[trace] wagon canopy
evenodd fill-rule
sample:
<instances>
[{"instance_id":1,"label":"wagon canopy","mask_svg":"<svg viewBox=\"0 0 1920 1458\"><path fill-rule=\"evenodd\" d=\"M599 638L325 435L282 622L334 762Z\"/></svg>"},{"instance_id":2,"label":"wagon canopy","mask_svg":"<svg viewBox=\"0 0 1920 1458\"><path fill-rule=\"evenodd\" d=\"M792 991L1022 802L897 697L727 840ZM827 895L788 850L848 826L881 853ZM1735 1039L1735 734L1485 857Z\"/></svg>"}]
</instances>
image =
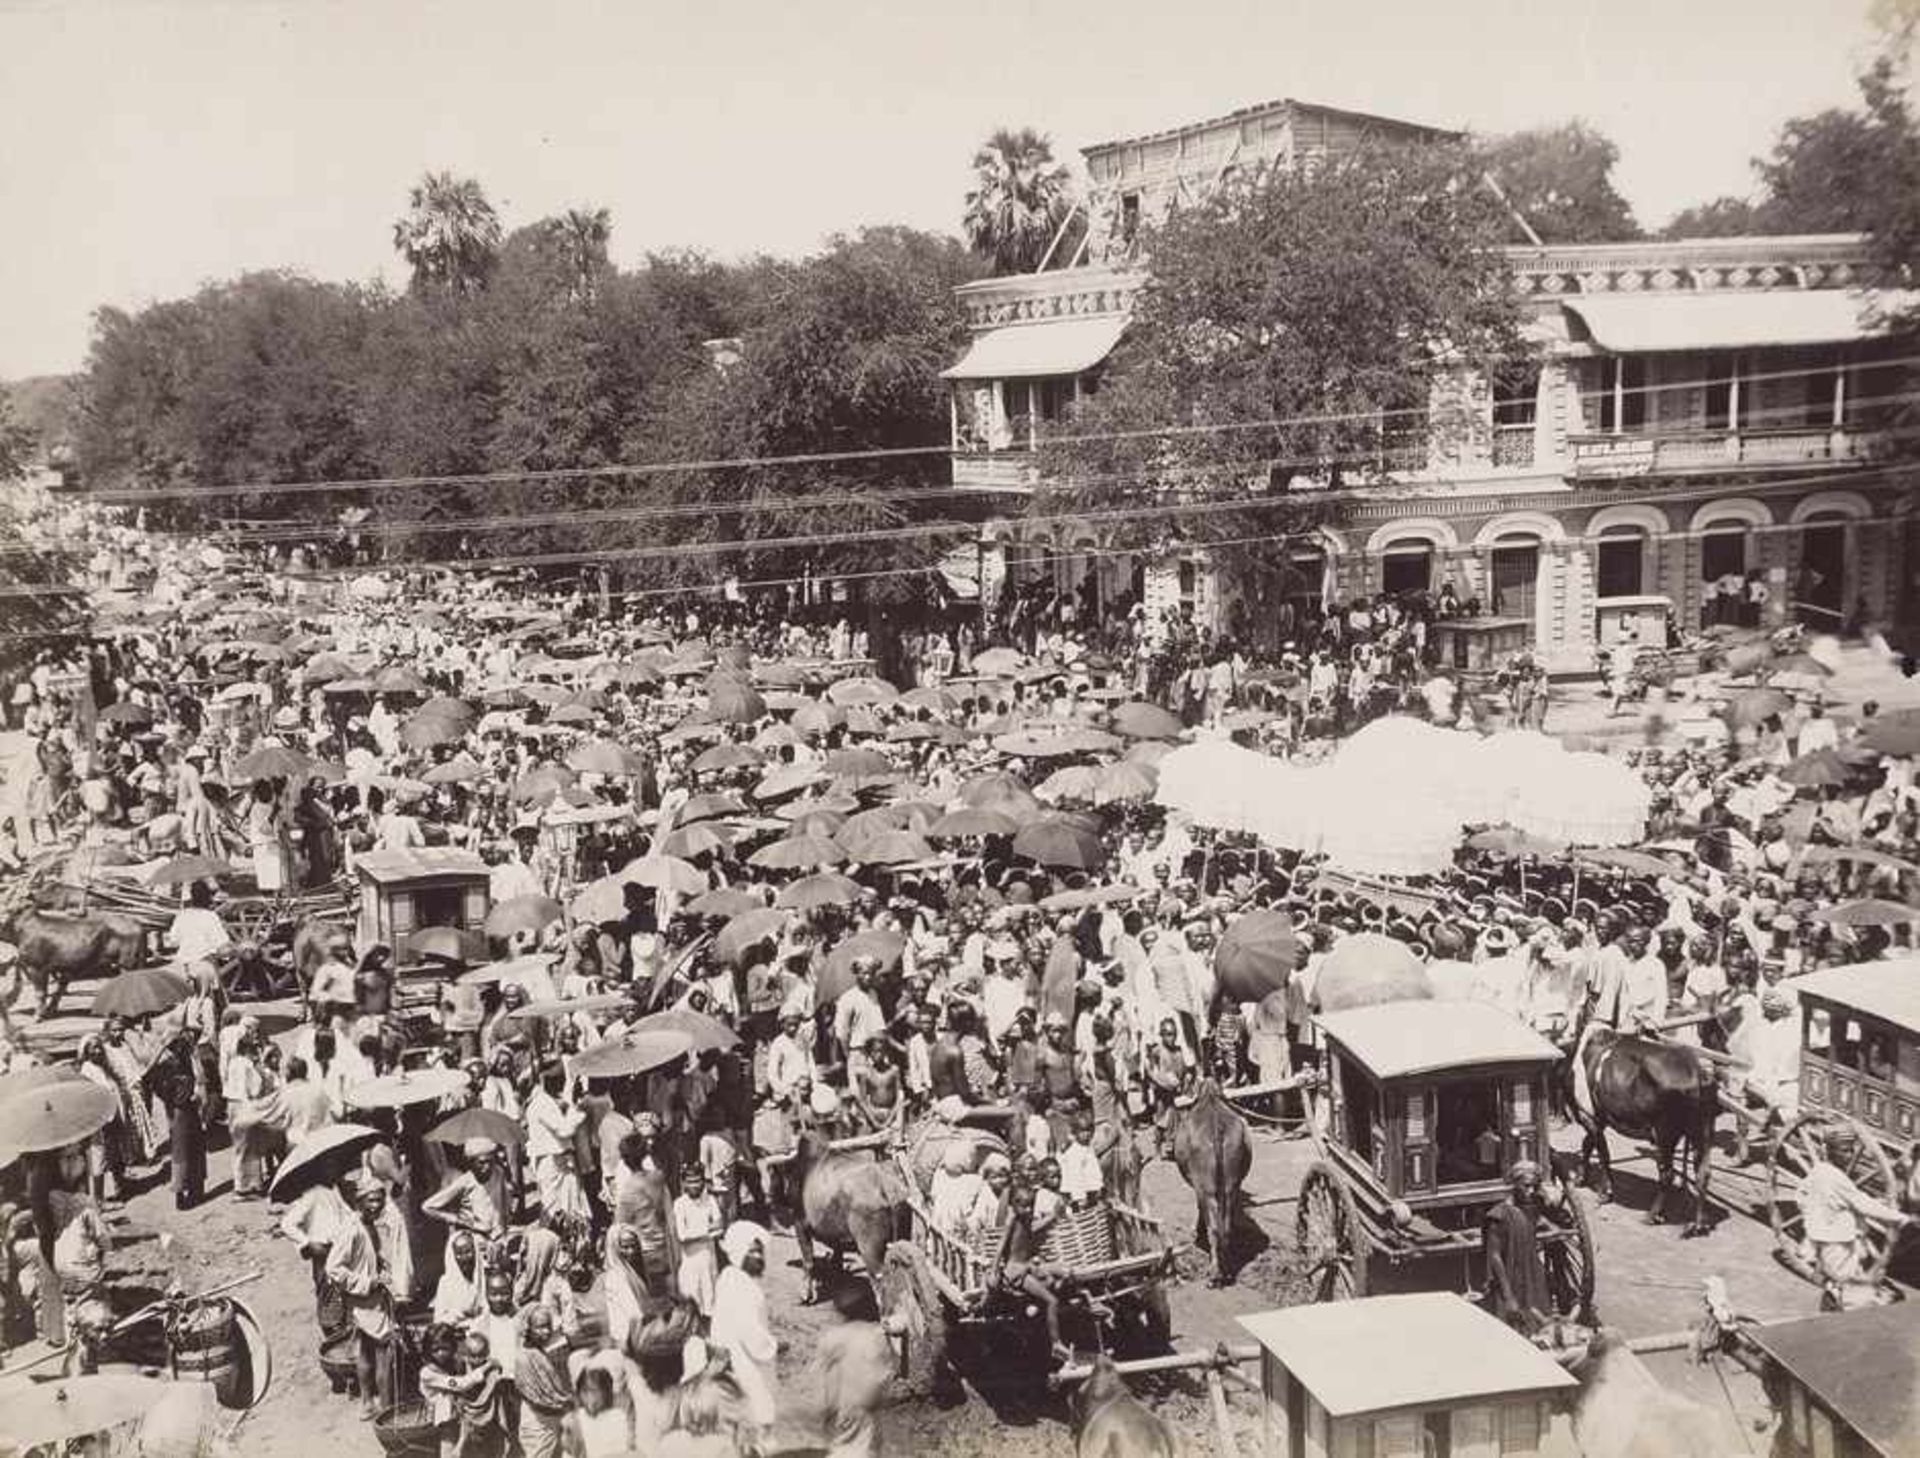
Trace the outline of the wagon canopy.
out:
<instances>
[{"instance_id":1,"label":"wagon canopy","mask_svg":"<svg viewBox=\"0 0 1920 1458\"><path fill-rule=\"evenodd\" d=\"M1397 1002L1320 1014L1316 1020L1328 1039L1338 1043L1377 1079L1389 1079L1456 1068L1552 1064L1562 1055L1554 1044L1500 1008L1474 1001L1418 1001Z\"/></svg>"}]
</instances>

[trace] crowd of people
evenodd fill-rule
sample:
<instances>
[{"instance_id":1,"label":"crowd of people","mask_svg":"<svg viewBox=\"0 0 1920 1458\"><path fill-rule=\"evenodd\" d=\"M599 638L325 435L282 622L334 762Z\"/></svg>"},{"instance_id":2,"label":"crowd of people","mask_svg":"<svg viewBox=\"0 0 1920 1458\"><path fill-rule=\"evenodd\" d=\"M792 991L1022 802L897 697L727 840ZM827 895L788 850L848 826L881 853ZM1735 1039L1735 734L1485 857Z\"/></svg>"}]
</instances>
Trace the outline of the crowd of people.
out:
<instances>
[{"instance_id":1,"label":"crowd of people","mask_svg":"<svg viewBox=\"0 0 1920 1458\"><path fill-rule=\"evenodd\" d=\"M1164 1157L1174 1110L1200 1077L1278 1085L1314 1063L1318 968L1349 936L1384 933L1421 960L1435 997L1483 999L1563 1041L1580 1025L1661 1028L1733 1056L1742 1095L1778 1115L1792 1112L1802 1028L1790 981L1798 972L1910 950L1908 926L1850 925L1830 910L1878 891L1901 901L1920 826L1913 760L1870 753L1812 697L1709 740L1635 749L1660 866L1587 864L1491 836L1470 841L1452 873L1400 888L1324 881L1314 859L1187 825L1152 802L1153 763L1179 733L1228 735L1289 754L1393 711L1465 728L1545 722L1546 675L1518 660L1491 705L1428 663L1425 609L1382 600L1321 617L1260 663L1172 618L1115 650L1063 625L1012 651L925 633L904 689L873 677L863 636L836 613L803 621L695 606L598 617L593 597L450 575L327 590L296 571L95 517L101 612L91 640L42 653L4 697L35 746L27 784L8 784L19 884L48 885L48 846L171 900L160 947L185 991L155 1016L108 1020L78 1046L80 1071L116 1096L120 1114L63 1181L7 1212L11 1246L56 1222L56 1269L81 1310L105 1297L101 1209L164 1163L181 1209L208 1198L208 1139L231 1145L233 1199L273 1201L290 1250L310 1264L321 1365L383 1423L416 1402L449 1455L762 1451L791 1383L764 1280L796 1212L811 1139L906 1150L924 1126L990 1122L1002 1148L930 1170L922 1193L935 1219L1041 1310L1064 1357L1049 1232L1107 1201L1136 1198L1140 1158ZM431 955L322 928L284 948L237 945L219 910L236 888L336 901L368 856L446 850L480 857L498 921ZM885 1326L841 1288L850 1313L811 1353L833 1453L874 1451L873 1407L894 1363ZM1298 945L1259 1001L1222 998L1213 953L1244 913L1290 911ZM276 1024L234 997L236 961L297 962L298 1025ZM1143 698L1169 711L1151 734L1110 733L1114 706ZM0 1029L9 1068L38 1056L20 1004ZM685 1044L642 1068L617 1056L668 1026ZM1290 1133L1325 1114L1309 1088L1272 1106ZM1054 784L1053 770L1138 770L1101 791ZM26 1314L32 1262L8 1263L8 1317ZM1791 767L1822 753L1841 768L1809 786ZM189 856L220 868L157 878ZM1866 1036L1848 1056L1892 1056Z\"/></svg>"}]
</instances>

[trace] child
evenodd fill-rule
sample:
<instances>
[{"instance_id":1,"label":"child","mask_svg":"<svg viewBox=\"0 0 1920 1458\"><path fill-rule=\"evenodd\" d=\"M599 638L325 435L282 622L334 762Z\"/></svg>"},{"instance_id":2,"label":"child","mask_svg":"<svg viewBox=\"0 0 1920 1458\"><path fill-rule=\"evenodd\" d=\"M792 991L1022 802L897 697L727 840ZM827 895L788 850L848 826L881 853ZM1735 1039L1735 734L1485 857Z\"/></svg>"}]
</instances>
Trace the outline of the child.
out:
<instances>
[{"instance_id":1,"label":"child","mask_svg":"<svg viewBox=\"0 0 1920 1458\"><path fill-rule=\"evenodd\" d=\"M578 1453L583 1458L616 1458L634 1451L635 1444L632 1424L627 1409L615 1402L612 1377L607 1368L589 1365L580 1372L575 1384L576 1408L565 1421L567 1435L572 1441L565 1445L567 1451Z\"/></svg>"},{"instance_id":2,"label":"child","mask_svg":"<svg viewBox=\"0 0 1920 1458\"><path fill-rule=\"evenodd\" d=\"M1034 1187L1024 1184L1015 1185L1009 1195L1009 1218L996 1265L997 1284L1011 1293L1031 1297L1042 1309L1053 1355L1063 1362L1072 1356L1061 1339L1057 1300L1052 1284L1062 1273L1038 1263L1038 1253L1052 1219L1037 1213Z\"/></svg>"},{"instance_id":3,"label":"child","mask_svg":"<svg viewBox=\"0 0 1920 1458\"><path fill-rule=\"evenodd\" d=\"M462 1400L477 1391L487 1380L492 1365L484 1359L472 1370L462 1370L459 1334L453 1325L436 1323L428 1329L423 1342L424 1359L419 1372L419 1388L439 1435L442 1458L452 1458L460 1452L462 1431Z\"/></svg>"},{"instance_id":4,"label":"child","mask_svg":"<svg viewBox=\"0 0 1920 1458\"><path fill-rule=\"evenodd\" d=\"M697 1164L687 1166L682 1177L683 1192L673 1202L673 1221L682 1256L678 1271L679 1292L696 1303L703 1315L710 1315L713 1304L717 1271L717 1240L724 1226L718 1201L707 1191L705 1171Z\"/></svg>"},{"instance_id":5,"label":"child","mask_svg":"<svg viewBox=\"0 0 1920 1458\"><path fill-rule=\"evenodd\" d=\"M458 1435L453 1451L455 1458L498 1458L506 1452L508 1443L507 1394L500 1390L505 1376L493 1355L486 1335L478 1329L469 1329L461 1349L463 1371L459 1390L453 1394L458 1413Z\"/></svg>"},{"instance_id":6,"label":"child","mask_svg":"<svg viewBox=\"0 0 1920 1458\"><path fill-rule=\"evenodd\" d=\"M1019 1108L1024 1102L1026 1113L1020 1130L1022 1151L1029 1160L1038 1161L1048 1159L1053 1153L1052 1125L1049 1118L1050 1096L1044 1087L1036 1086L1027 1090L1023 1097L1015 1097L1015 1107Z\"/></svg>"},{"instance_id":7,"label":"child","mask_svg":"<svg viewBox=\"0 0 1920 1458\"><path fill-rule=\"evenodd\" d=\"M1098 1203L1105 1193L1104 1175L1097 1155L1092 1147L1094 1121L1091 1110L1081 1109L1071 1116L1069 1142L1059 1157L1061 1193L1073 1209L1083 1209Z\"/></svg>"}]
</instances>

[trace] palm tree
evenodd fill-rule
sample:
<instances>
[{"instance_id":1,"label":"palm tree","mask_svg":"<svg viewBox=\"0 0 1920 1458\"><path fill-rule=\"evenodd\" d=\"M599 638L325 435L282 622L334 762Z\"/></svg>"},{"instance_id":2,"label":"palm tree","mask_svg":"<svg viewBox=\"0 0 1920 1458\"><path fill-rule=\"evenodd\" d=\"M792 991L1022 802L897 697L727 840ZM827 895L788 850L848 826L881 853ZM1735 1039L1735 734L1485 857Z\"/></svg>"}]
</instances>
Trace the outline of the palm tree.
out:
<instances>
[{"instance_id":1,"label":"palm tree","mask_svg":"<svg viewBox=\"0 0 1920 1458\"><path fill-rule=\"evenodd\" d=\"M427 173L410 191L408 213L394 224L394 245L412 268L415 288L443 287L456 292L470 292L482 286L493 265L503 236L500 221L477 179L455 177L451 172Z\"/></svg>"},{"instance_id":2,"label":"palm tree","mask_svg":"<svg viewBox=\"0 0 1920 1458\"><path fill-rule=\"evenodd\" d=\"M971 247L1003 273L1026 272L1037 268L1071 206L1069 172L1055 161L1049 139L1031 128L1012 130L996 129L972 159L977 185L967 194L964 227Z\"/></svg>"},{"instance_id":3,"label":"palm tree","mask_svg":"<svg viewBox=\"0 0 1920 1458\"><path fill-rule=\"evenodd\" d=\"M576 297L589 300L593 297L597 277L608 265L608 249L611 231L611 215L607 208L592 209L573 208L555 220L555 238L570 273Z\"/></svg>"}]
</instances>

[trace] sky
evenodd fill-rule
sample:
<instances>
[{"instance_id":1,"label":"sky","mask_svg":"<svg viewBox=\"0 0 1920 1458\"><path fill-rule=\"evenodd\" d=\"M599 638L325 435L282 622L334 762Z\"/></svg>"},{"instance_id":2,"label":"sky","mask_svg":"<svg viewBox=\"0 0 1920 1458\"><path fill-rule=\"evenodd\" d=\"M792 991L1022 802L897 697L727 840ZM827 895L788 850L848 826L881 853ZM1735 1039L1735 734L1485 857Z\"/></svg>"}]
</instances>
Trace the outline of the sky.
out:
<instances>
[{"instance_id":1,"label":"sky","mask_svg":"<svg viewBox=\"0 0 1920 1458\"><path fill-rule=\"evenodd\" d=\"M430 168L478 176L509 228L579 204L611 209L616 263L677 246L720 254L807 253L830 234L881 221L957 230L973 149L997 125L1037 125L1062 153L1283 96L1492 133L1582 116L1619 143L1618 185L1649 226L1694 202L1753 189L1749 163L1788 117L1854 101L1853 77L1875 42L1862 0L1087 0L964 0L713 0L595 4L587 0L0 0L0 219L0 380L81 367L96 306L139 307L251 269L283 268L326 279L405 278L390 241L410 184Z\"/></svg>"}]
</instances>

